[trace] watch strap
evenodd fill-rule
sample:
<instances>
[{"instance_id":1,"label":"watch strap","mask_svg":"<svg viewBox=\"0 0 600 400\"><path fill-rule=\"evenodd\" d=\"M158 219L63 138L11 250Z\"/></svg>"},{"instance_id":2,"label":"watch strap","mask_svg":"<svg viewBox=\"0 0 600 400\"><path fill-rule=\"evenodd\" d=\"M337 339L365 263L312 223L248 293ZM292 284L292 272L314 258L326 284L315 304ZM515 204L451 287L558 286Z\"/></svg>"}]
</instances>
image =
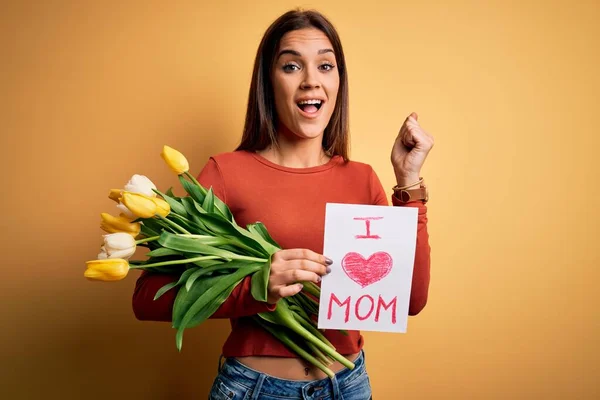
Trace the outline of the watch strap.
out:
<instances>
[{"instance_id":1,"label":"watch strap","mask_svg":"<svg viewBox=\"0 0 600 400\"><path fill-rule=\"evenodd\" d=\"M403 189L395 192L396 196L401 202L406 203L410 201L422 200L425 204L428 200L428 192L426 187L424 185L418 188L409 190Z\"/></svg>"}]
</instances>

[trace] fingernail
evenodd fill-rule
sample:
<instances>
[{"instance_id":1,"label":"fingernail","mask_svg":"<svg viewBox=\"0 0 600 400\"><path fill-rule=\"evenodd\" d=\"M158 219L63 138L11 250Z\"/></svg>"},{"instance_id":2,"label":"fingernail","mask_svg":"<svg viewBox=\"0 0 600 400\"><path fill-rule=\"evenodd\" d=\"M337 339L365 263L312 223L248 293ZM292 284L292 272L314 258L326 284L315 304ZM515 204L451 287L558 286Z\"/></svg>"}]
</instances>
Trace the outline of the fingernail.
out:
<instances>
[{"instance_id":1,"label":"fingernail","mask_svg":"<svg viewBox=\"0 0 600 400\"><path fill-rule=\"evenodd\" d=\"M298 285L301 291L303 288L303 284L298 284Z\"/></svg>"},{"instance_id":2,"label":"fingernail","mask_svg":"<svg viewBox=\"0 0 600 400\"><path fill-rule=\"evenodd\" d=\"M326 257L325 256L326 262L326 264L330 265L334 263L333 262L330 258Z\"/></svg>"},{"instance_id":3,"label":"fingernail","mask_svg":"<svg viewBox=\"0 0 600 400\"><path fill-rule=\"evenodd\" d=\"M317 282L321 282L322 279L319 275L317 278Z\"/></svg>"},{"instance_id":4,"label":"fingernail","mask_svg":"<svg viewBox=\"0 0 600 400\"><path fill-rule=\"evenodd\" d=\"M330 267L326 267L326 272L328 275L331 271L331 268Z\"/></svg>"}]
</instances>

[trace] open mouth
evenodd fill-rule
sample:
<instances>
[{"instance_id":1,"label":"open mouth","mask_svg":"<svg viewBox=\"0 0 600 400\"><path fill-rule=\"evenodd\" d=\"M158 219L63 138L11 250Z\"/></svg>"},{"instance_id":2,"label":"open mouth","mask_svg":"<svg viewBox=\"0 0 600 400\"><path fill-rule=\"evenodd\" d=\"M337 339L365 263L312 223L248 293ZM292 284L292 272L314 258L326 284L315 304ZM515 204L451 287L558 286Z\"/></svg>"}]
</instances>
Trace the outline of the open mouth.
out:
<instances>
[{"instance_id":1,"label":"open mouth","mask_svg":"<svg viewBox=\"0 0 600 400\"><path fill-rule=\"evenodd\" d=\"M314 99L316 100L304 100L297 103L297 106L304 112L308 114L312 114L318 112L322 105L323 105L323 101L322 100L318 100Z\"/></svg>"}]
</instances>

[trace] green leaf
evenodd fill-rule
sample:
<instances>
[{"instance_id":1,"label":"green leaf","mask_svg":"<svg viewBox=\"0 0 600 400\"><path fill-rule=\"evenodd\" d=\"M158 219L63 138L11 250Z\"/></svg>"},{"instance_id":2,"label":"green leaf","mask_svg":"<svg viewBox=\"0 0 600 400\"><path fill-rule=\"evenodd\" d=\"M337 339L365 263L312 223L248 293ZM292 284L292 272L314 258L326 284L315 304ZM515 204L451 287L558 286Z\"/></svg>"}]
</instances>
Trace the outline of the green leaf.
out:
<instances>
[{"instance_id":1,"label":"green leaf","mask_svg":"<svg viewBox=\"0 0 600 400\"><path fill-rule=\"evenodd\" d=\"M188 181L184 176L180 175L179 179L182 185L188 194L197 202L199 206L203 204L208 193L208 191L204 187L196 185L196 184ZM229 208L218 196L214 196L213 192L214 200L213 198L214 207L214 211L222 215L226 219L231 222L235 223L233 216Z\"/></svg>"},{"instance_id":2,"label":"green leaf","mask_svg":"<svg viewBox=\"0 0 600 400\"><path fill-rule=\"evenodd\" d=\"M186 211L184 206L175 198L163 193L156 189L153 189L153 191L160 195L169 205L171 209L171 211L183 216L187 216L188 215Z\"/></svg>"},{"instance_id":3,"label":"green leaf","mask_svg":"<svg viewBox=\"0 0 600 400\"><path fill-rule=\"evenodd\" d=\"M179 175L179 179L185 191L198 203L202 204L207 193L207 190L203 187L190 182L182 175Z\"/></svg>"},{"instance_id":4,"label":"green leaf","mask_svg":"<svg viewBox=\"0 0 600 400\"><path fill-rule=\"evenodd\" d=\"M227 220L222 216L216 213L206 213L199 215L204 225L209 230L215 235L226 236L239 239L244 244L262 252L265 252L265 244L269 250L272 246L263 240L259 235L253 234L247 230L234 224L230 221Z\"/></svg>"},{"instance_id":5,"label":"green leaf","mask_svg":"<svg viewBox=\"0 0 600 400\"><path fill-rule=\"evenodd\" d=\"M189 291L183 287L179 292L174 305L174 311L173 326L178 329L176 336L176 343L178 350L181 350L184 330L198 325L210 317L221 305L245 276L257 271L260 267L258 264L247 268L241 268L231 274L215 276L200 280L197 280Z\"/></svg>"},{"instance_id":6,"label":"green leaf","mask_svg":"<svg viewBox=\"0 0 600 400\"><path fill-rule=\"evenodd\" d=\"M232 261L218 264L203 268L197 271L189 277L186 283L186 289L189 290L197 278L204 275L210 275L214 273L230 273L240 268L248 268L252 266L256 266L260 264L239 260L234 260Z\"/></svg>"},{"instance_id":7,"label":"green leaf","mask_svg":"<svg viewBox=\"0 0 600 400\"><path fill-rule=\"evenodd\" d=\"M258 251L261 256L270 255L263 245L260 241L262 240L259 236L255 235L241 227L238 226L227 220L221 215L214 213L205 213L200 216L204 225L212 234L216 235L229 237L233 244L241 244L242 246L246 246Z\"/></svg>"},{"instance_id":8,"label":"green leaf","mask_svg":"<svg viewBox=\"0 0 600 400\"><path fill-rule=\"evenodd\" d=\"M169 196L175 199L179 199L173 192L173 187L170 187L165 193Z\"/></svg>"},{"instance_id":9,"label":"green leaf","mask_svg":"<svg viewBox=\"0 0 600 400\"><path fill-rule=\"evenodd\" d=\"M212 232L217 235L222 235L239 236L239 233L235 226L229 221L219 214L206 212L208 213L201 214L200 217L205 226Z\"/></svg>"},{"instance_id":10,"label":"green leaf","mask_svg":"<svg viewBox=\"0 0 600 400\"><path fill-rule=\"evenodd\" d=\"M182 199L182 203L190 216L194 216L198 218L200 218L202 214L206 213L205 212L202 208L197 205L199 204L195 202L195 200L190 197L186 197Z\"/></svg>"},{"instance_id":11,"label":"green leaf","mask_svg":"<svg viewBox=\"0 0 600 400\"><path fill-rule=\"evenodd\" d=\"M217 237L209 237L206 241L176 235L168 232L163 232L157 241L164 247L174 250L203 255L213 255L228 259L236 258L237 254L214 247L210 244L215 244L222 243L225 239Z\"/></svg>"},{"instance_id":12,"label":"green leaf","mask_svg":"<svg viewBox=\"0 0 600 400\"><path fill-rule=\"evenodd\" d=\"M267 254L271 255L280 250L282 250L278 246L274 246L263 238L260 234L252 232L248 229L245 229L239 226L235 225L235 229L244 236L257 242Z\"/></svg>"},{"instance_id":13,"label":"green leaf","mask_svg":"<svg viewBox=\"0 0 600 400\"><path fill-rule=\"evenodd\" d=\"M266 241L272 245L278 248L282 248L279 245L270 235L264 224L261 222L257 222L253 224L252 225L252 229L248 228L250 231L259 235Z\"/></svg>"},{"instance_id":14,"label":"green leaf","mask_svg":"<svg viewBox=\"0 0 600 400\"><path fill-rule=\"evenodd\" d=\"M165 285L158 290L154 297L154 300L156 300L162 296L165 293L172 288L180 285L187 280L189 276L193 274L196 271L200 269L201 268L196 267L192 267L183 272L178 280Z\"/></svg>"},{"instance_id":15,"label":"green leaf","mask_svg":"<svg viewBox=\"0 0 600 400\"><path fill-rule=\"evenodd\" d=\"M185 229L189 232L193 234L201 234L208 233L206 229L203 225L201 221L197 220L192 216L185 217L175 213L171 213L167 218L172 221L179 225ZM179 231L176 233L180 233Z\"/></svg>"},{"instance_id":16,"label":"green leaf","mask_svg":"<svg viewBox=\"0 0 600 400\"><path fill-rule=\"evenodd\" d=\"M221 264L210 266L211 267L202 268L197 271L188 277L186 284L186 289L189 291L193 284L196 279L201 276L206 275L210 275L216 272L220 272L224 273L232 270L231 266L227 265L230 263L221 263Z\"/></svg>"},{"instance_id":17,"label":"green leaf","mask_svg":"<svg viewBox=\"0 0 600 400\"><path fill-rule=\"evenodd\" d=\"M149 220L145 220L141 225L141 229L140 231L144 236L149 237L161 235L160 234L161 229L157 230L155 229L149 226L151 225L146 222Z\"/></svg>"},{"instance_id":18,"label":"green leaf","mask_svg":"<svg viewBox=\"0 0 600 400\"><path fill-rule=\"evenodd\" d=\"M237 225L233 216L228 206L216 196L214 198L214 207L216 211L220 214L226 219L236 225Z\"/></svg>"},{"instance_id":19,"label":"green leaf","mask_svg":"<svg viewBox=\"0 0 600 400\"><path fill-rule=\"evenodd\" d=\"M266 302L268 297L268 285L269 281L270 271L271 262L269 257L269 260L261 266L260 270L258 271L252 276L251 289L252 296L258 301Z\"/></svg>"},{"instance_id":20,"label":"green leaf","mask_svg":"<svg viewBox=\"0 0 600 400\"><path fill-rule=\"evenodd\" d=\"M203 203L202 204L202 208L208 213L214 213L214 193L211 187L208 191Z\"/></svg>"},{"instance_id":21,"label":"green leaf","mask_svg":"<svg viewBox=\"0 0 600 400\"><path fill-rule=\"evenodd\" d=\"M181 252L175 250L162 247L158 248L147 253L146 252L146 256L151 257L161 257L175 255L181 255Z\"/></svg>"}]
</instances>

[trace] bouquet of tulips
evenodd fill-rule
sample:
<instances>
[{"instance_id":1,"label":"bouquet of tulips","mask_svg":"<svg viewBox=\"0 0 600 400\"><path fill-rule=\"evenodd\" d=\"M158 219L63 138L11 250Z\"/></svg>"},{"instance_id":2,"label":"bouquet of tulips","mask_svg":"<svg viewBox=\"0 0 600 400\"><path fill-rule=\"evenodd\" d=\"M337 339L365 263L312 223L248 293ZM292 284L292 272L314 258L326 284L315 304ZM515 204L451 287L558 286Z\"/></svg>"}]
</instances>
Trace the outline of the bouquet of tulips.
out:
<instances>
[{"instance_id":1,"label":"bouquet of tulips","mask_svg":"<svg viewBox=\"0 0 600 400\"><path fill-rule=\"evenodd\" d=\"M271 256L281 248L271 237L263 224L258 222L242 227L237 224L228 206L213 194L212 188L204 188L189 172L189 162L180 152L164 145L161 156L169 168L176 174L187 195L182 197L175 196L170 188L164 193L158 190L151 180L142 175L134 175L123 189L110 189L109 198L115 201L120 212L118 217L102 212L101 228L108 233L103 235L104 243L96 260L88 261L84 276L90 280L103 281L117 281L125 278L131 269L178 273L179 279L162 287L155 295L155 300L171 289L179 287L172 311L172 325L176 330L176 347L181 352L184 330L199 325L211 316L245 277L251 275L251 293L256 300L266 302ZM274 311L259 313L253 317L260 325L298 355L333 377L333 372L328 367L335 359L351 370L355 365L338 353L334 347L316 327L320 290L317 285L306 281L301 292L293 296L280 299ZM149 248L145 260L130 260L138 246Z\"/></svg>"}]
</instances>

